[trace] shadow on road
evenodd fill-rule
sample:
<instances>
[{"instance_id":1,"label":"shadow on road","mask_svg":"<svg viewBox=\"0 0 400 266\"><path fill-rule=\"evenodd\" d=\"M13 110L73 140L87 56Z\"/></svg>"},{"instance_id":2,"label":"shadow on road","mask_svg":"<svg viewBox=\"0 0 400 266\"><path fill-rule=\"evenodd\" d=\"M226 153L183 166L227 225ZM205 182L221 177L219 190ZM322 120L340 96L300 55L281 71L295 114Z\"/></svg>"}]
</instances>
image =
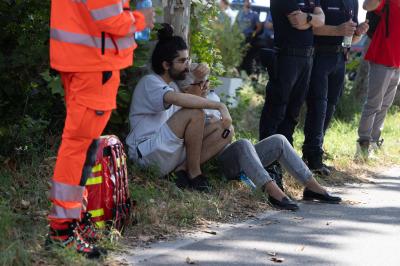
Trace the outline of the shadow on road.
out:
<instances>
[{"instance_id":1,"label":"shadow on road","mask_svg":"<svg viewBox=\"0 0 400 266\"><path fill-rule=\"evenodd\" d=\"M147 252L152 256L141 256L141 265L187 265L185 258L189 258L198 264L203 265L259 265L274 264L268 252L278 252L277 256L285 258L285 265L325 265L338 264L335 256L323 256L335 252L340 252L347 247L342 242L361 236L366 236L370 239L382 236L382 226L389 226L398 225L400 220L400 178L398 174L391 176L377 176L370 184L354 184L346 187L346 193L343 193L344 203L339 205L333 205L308 202L301 202L300 211L294 213L285 211L275 212L239 225L232 225L227 230L217 231L216 235L193 241L179 247L171 248L171 244L166 243L153 245ZM310 249L313 252L305 252Z\"/></svg>"}]
</instances>

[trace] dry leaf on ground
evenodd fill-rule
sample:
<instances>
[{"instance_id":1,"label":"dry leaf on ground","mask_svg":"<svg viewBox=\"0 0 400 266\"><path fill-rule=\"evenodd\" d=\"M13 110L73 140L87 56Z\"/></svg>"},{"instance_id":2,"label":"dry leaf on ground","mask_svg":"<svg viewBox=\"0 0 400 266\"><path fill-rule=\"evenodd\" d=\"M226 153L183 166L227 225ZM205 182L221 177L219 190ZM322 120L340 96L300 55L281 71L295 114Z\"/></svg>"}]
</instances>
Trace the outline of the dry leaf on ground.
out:
<instances>
[{"instance_id":1,"label":"dry leaf on ground","mask_svg":"<svg viewBox=\"0 0 400 266\"><path fill-rule=\"evenodd\" d=\"M349 200L345 200L341 202L343 203L342 204L356 205L361 204L364 202Z\"/></svg>"},{"instance_id":2,"label":"dry leaf on ground","mask_svg":"<svg viewBox=\"0 0 400 266\"><path fill-rule=\"evenodd\" d=\"M210 234L215 235L218 233L214 231L209 231L203 230L202 232Z\"/></svg>"},{"instance_id":3,"label":"dry leaf on ground","mask_svg":"<svg viewBox=\"0 0 400 266\"><path fill-rule=\"evenodd\" d=\"M271 257L270 260L277 263L281 263L284 262L285 259L280 257Z\"/></svg>"},{"instance_id":4,"label":"dry leaf on ground","mask_svg":"<svg viewBox=\"0 0 400 266\"><path fill-rule=\"evenodd\" d=\"M196 262L189 257L186 258L186 263L189 264L196 264Z\"/></svg>"},{"instance_id":5,"label":"dry leaf on ground","mask_svg":"<svg viewBox=\"0 0 400 266\"><path fill-rule=\"evenodd\" d=\"M269 220L267 221L266 221L259 225L261 226L265 226L273 224L277 224L280 222L276 220Z\"/></svg>"}]
</instances>

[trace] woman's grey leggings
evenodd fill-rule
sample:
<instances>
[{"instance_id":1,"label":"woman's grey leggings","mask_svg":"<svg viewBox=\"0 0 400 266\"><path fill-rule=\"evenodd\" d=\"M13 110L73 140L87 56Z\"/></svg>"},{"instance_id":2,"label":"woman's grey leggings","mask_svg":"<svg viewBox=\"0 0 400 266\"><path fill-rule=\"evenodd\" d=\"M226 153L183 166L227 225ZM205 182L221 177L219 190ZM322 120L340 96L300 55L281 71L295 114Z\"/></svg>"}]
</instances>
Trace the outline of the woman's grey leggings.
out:
<instances>
[{"instance_id":1,"label":"woman's grey leggings","mask_svg":"<svg viewBox=\"0 0 400 266\"><path fill-rule=\"evenodd\" d=\"M312 174L308 168L284 136L276 134L278 135L273 135L261 141L254 145L247 139L241 139L231 144L224 149L218 157L224 175L229 179L233 179L239 177L240 173L242 172L252 180L257 187L261 187L268 182L272 180L265 168L277 160L283 167L287 171L304 185L312 176Z\"/></svg>"}]
</instances>

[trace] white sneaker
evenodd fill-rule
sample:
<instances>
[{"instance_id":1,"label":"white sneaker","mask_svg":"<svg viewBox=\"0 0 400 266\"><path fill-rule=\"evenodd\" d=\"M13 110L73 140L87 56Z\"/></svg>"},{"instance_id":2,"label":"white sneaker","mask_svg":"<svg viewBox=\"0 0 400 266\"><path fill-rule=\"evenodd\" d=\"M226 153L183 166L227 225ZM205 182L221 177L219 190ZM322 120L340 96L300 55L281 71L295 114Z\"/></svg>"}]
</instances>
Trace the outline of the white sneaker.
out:
<instances>
[{"instance_id":1,"label":"white sneaker","mask_svg":"<svg viewBox=\"0 0 400 266\"><path fill-rule=\"evenodd\" d=\"M356 150L355 159L359 160L363 160L363 161L368 159L370 154L369 141L362 142L361 145L359 141L357 141L356 144Z\"/></svg>"},{"instance_id":2,"label":"white sneaker","mask_svg":"<svg viewBox=\"0 0 400 266\"><path fill-rule=\"evenodd\" d=\"M371 151L372 150L376 153L380 152L384 141L384 139L380 139L376 141L371 141L370 144Z\"/></svg>"},{"instance_id":3,"label":"white sneaker","mask_svg":"<svg viewBox=\"0 0 400 266\"><path fill-rule=\"evenodd\" d=\"M371 142L370 145L370 149L375 152L377 152L381 149L380 148L376 142Z\"/></svg>"}]
</instances>

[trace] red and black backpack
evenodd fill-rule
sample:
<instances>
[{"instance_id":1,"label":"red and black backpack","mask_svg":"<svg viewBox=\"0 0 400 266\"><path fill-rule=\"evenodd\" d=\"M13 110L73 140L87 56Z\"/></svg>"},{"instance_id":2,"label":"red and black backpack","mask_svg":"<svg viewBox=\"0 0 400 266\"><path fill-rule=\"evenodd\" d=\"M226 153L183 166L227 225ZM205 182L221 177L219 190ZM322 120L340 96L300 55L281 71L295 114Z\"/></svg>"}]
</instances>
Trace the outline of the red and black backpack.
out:
<instances>
[{"instance_id":1,"label":"red and black backpack","mask_svg":"<svg viewBox=\"0 0 400 266\"><path fill-rule=\"evenodd\" d=\"M113 227L121 231L129 221L131 212L132 203L130 198L126 160L126 155L124 151L123 145L119 139L115 135L100 136L99 143L96 155L96 161L91 174L87 180L86 185L88 192L88 196L87 211L92 214L92 219L99 228Z\"/></svg>"}]
</instances>

